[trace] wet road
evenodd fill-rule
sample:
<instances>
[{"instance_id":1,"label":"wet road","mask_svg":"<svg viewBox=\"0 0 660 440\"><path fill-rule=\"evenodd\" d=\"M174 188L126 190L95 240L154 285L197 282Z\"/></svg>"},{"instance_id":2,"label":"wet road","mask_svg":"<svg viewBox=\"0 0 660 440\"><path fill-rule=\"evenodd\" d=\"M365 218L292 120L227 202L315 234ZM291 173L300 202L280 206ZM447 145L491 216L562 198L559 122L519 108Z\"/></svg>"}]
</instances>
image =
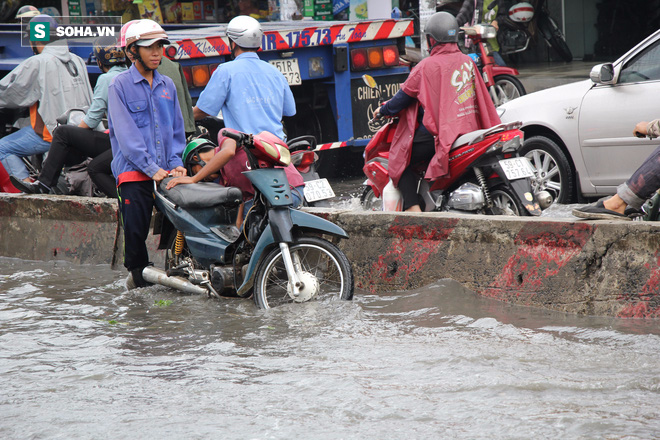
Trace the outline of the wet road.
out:
<instances>
[{"instance_id":1,"label":"wet road","mask_svg":"<svg viewBox=\"0 0 660 440\"><path fill-rule=\"evenodd\" d=\"M158 286L126 292L119 273L104 266L77 266L62 262L31 262L0 257L0 439L100 438L373 439L429 438L550 439L647 439L660 437L660 328L656 322L581 317L512 306L478 296L445 279L416 291L372 294L357 293L354 302L313 303L267 311L257 310L250 300L212 300L197 296L184 296Z\"/></svg>"}]
</instances>

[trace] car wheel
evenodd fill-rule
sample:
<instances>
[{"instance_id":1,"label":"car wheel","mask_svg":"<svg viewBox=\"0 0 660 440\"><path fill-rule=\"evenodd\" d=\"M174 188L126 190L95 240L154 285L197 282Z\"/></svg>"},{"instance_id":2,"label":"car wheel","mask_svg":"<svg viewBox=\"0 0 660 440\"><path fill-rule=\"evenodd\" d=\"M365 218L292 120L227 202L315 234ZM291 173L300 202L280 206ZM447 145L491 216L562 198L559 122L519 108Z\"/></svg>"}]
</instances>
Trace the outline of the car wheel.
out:
<instances>
[{"instance_id":1,"label":"car wheel","mask_svg":"<svg viewBox=\"0 0 660 440\"><path fill-rule=\"evenodd\" d=\"M534 192L545 190L549 192L553 197L553 201L562 204L568 204L573 202L573 190L575 179L569 162L561 148L552 140L543 136L533 136L525 141L519 153L530 160L535 171L535 176L532 180L532 185Z\"/></svg>"}]
</instances>

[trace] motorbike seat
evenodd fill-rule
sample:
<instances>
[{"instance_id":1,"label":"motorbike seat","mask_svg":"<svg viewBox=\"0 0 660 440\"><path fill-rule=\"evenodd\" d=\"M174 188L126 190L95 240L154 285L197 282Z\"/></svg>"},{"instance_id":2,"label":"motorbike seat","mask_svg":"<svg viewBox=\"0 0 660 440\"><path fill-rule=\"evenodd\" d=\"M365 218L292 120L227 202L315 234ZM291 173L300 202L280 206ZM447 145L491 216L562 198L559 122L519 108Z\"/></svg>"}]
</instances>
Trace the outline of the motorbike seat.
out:
<instances>
[{"instance_id":1,"label":"motorbike seat","mask_svg":"<svg viewBox=\"0 0 660 440\"><path fill-rule=\"evenodd\" d=\"M463 145L470 144L476 139L484 133L490 129L482 129L459 136L454 142L451 147L450 151L455 149Z\"/></svg>"},{"instance_id":2,"label":"motorbike seat","mask_svg":"<svg viewBox=\"0 0 660 440\"><path fill-rule=\"evenodd\" d=\"M165 178L160 185L160 192L164 194L166 198L178 206L185 209L196 209L212 207L221 205L238 206L242 201L242 192L239 188L233 187L225 187L213 182L201 182L193 184L186 184L178 185L168 191L166 188L167 182L172 178Z\"/></svg>"}]
</instances>

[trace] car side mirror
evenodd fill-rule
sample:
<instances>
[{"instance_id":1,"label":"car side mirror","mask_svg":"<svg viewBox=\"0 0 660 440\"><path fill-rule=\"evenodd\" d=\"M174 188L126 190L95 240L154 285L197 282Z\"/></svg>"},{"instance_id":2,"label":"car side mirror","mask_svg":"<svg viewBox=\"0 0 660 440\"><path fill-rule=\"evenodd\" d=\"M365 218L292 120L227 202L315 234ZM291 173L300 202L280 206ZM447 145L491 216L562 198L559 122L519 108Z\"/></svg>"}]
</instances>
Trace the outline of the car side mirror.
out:
<instances>
[{"instance_id":1,"label":"car side mirror","mask_svg":"<svg viewBox=\"0 0 660 440\"><path fill-rule=\"evenodd\" d=\"M614 69L613 64L609 63L600 64L593 67L590 73L590 77L593 82L597 84L614 84Z\"/></svg>"}]
</instances>

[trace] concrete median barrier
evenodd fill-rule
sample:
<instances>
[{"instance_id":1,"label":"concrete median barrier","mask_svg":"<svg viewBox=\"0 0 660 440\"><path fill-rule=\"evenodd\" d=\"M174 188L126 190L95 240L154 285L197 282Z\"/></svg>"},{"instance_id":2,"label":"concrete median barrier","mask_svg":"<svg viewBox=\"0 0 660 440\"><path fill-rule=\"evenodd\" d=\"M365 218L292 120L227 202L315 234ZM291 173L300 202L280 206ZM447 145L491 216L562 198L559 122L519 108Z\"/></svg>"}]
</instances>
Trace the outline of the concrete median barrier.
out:
<instances>
[{"instance_id":1,"label":"concrete median barrier","mask_svg":"<svg viewBox=\"0 0 660 440\"><path fill-rule=\"evenodd\" d=\"M515 304L546 308L570 313L637 318L660 318L660 225L648 222L599 221L595 222L471 215L374 213L353 212L317 213L345 228L351 237L340 245L354 266L357 287L371 292L414 289L442 278L452 278L479 294Z\"/></svg>"},{"instance_id":2,"label":"concrete median barrier","mask_svg":"<svg viewBox=\"0 0 660 440\"><path fill-rule=\"evenodd\" d=\"M452 278L479 294L516 304L546 308L570 313L633 318L660 318L660 225L644 222L601 221L597 222L448 214L411 214L309 209L315 214L335 222L347 231L351 238L338 243L352 262L357 288L371 292L414 289L443 278ZM110 199L0 194L0 255L33 260L63 259L84 264L111 264L114 259L121 268L123 243L116 227L117 202ZM163 253L156 251L156 237L149 239L150 254L159 266Z\"/></svg>"}]
</instances>

